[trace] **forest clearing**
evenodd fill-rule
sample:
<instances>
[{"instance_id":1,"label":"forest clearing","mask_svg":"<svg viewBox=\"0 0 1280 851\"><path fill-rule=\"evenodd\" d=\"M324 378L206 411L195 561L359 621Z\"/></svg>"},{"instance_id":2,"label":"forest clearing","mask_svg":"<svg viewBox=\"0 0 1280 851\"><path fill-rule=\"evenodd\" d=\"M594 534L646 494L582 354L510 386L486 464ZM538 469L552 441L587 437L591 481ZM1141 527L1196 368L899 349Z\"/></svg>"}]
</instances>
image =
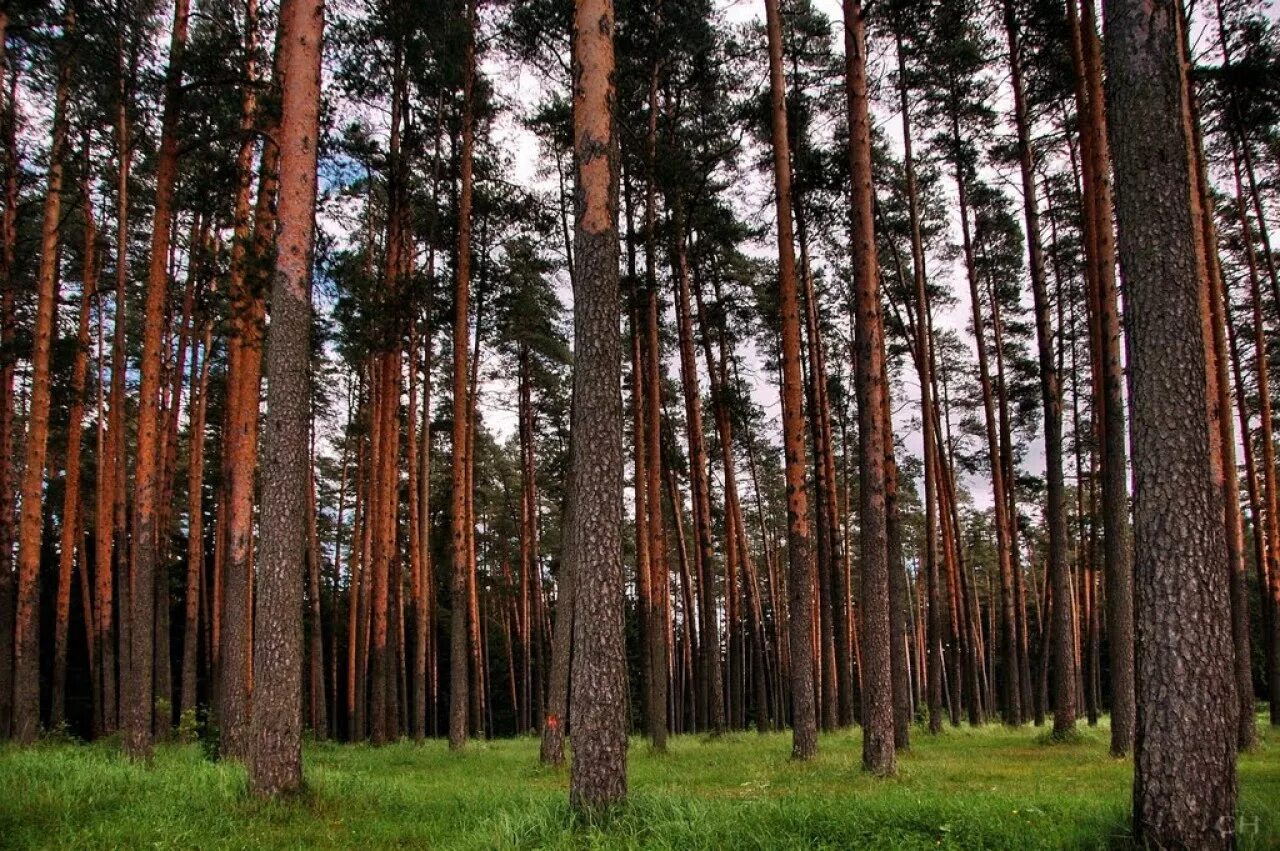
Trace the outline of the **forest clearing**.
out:
<instances>
[{"instance_id":1,"label":"forest clearing","mask_svg":"<svg viewBox=\"0 0 1280 851\"><path fill-rule=\"evenodd\" d=\"M1223 849L1280 846L1280 478L1275 397L1280 371L1280 0L0 0L0 847L866 847Z\"/></svg>"},{"instance_id":2,"label":"forest clearing","mask_svg":"<svg viewBox=\"0 0 1280 851\"><path fill-rule=\"evenodd\" d=\"M536 740L527 737L490 741L464 754L452 754L442 742L400 743L381 748L327 743L306 745L307 791L296 800L262 803L249 795L241 767L209 762L195 745L161 745L150 770L131 764L108 746L42 745L38 750L0 749L0 786L11 793L0 799L0 835L13 847L289 848L406 847L461 849L559 848L758 849L772 848L1042 849L1122 847L1131 836L1128 806L1132 764L1108 757L1106 724L1082 730L1074 742L1050 744L1031 730L1012 731L995 725L956 729L934 739L923 737L900 759L899 777L886 783L860 772L861 737L856 730L821 736L821 757L802 766L789 760L789 738L782 734L731 733L720 737L674 736L666 756L654 755L642 739L632 738L629 762L632 796L626 812L598 826L575 818L565 799L567 773L538 765ZM1261 749L1240 758L1240 849L1274 849L1280 841L1280 742L1264 726Z\"/></svg>"}]
</instances>

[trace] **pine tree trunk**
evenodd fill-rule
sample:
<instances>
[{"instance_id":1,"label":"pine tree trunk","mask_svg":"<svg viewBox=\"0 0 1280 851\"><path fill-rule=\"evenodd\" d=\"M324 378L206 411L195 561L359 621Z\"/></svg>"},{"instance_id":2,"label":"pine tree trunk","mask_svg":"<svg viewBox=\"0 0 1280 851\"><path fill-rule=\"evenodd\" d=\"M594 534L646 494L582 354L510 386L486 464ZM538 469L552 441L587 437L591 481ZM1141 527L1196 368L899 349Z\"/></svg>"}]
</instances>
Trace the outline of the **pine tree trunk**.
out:
<instances>
[{"instance_id":1,"label":"pine tree trunk","mask_svg":"<svg viewBox=\"0 0 1280 851\"><path fill-rule=\"evenodd\" d=\"M470 411L468 399L469 317L473 180L472 176L474 140L474 92L476 72L475 0L469 0L464 5L467 22L467 40L464 53L462 139L460 162L460 180L453 337L453 391L451 531L452 574L451 674L449 736L450 748L456 750L465 746L468 737L469 681L468 652L468 619L471 561L468 546L468 459L467 454Z\"/></svg>"},{"instance_id":2,"label":"pine tree trunk","mask_svg":"<svg viewBox=\"0 0 1280 851\"><path fill-rule=\"evenodd\" d=\"M361 679L359 672L362 660L359 654L359 644L363 565L363 529L367 522L365 518L367 499L364 484L366 451L363 442L359 445L354 481L355 500L348 565L347 679L346 687L347 740L358 741L364 735L359 708L363 700L360 690Z\"/></svg>"},{"instance_id":3,"label":"pine tree trunk","mask_svg":"<svg viewBox=\"0 0 1280 851\"><path fill-rule=\"evenodd\" d=\"M1250 300L1261 431L1259 440L1261 451L1263 526L1255 523L1254 537L1262 546L1257 552L1257 569L1265 632L1263 640L1266 648L1272 726L1280 723L1280 643L1280 567L1280 497L1277 482L1267 337L1263 316L1263 303L1249 229L1241 200L1239 204L1250 264ZM1252 678L1247 693L1250 721L1253 716ZM1251 443L1247 430L1244 431L1246 452Z\"/></svg>"},{"instance_id":4,"label":"pine tree trunk","mask_svg":"<svg viewBox=\"0 0 1280 851\"><path fill-rule=\"evenodd\" d=\"M648 402L646 432L648 465L646 471L646 507L648 511L650 574L648 585L651 595L649 610L653 623L648 635L648 652L651 671L649 702L652 709L648 717L653 746L659 752L665 750L671 716L668 712L671 620L669 594L670 585L661 495L662 459L661 441L662 375L656 240L657 220L656 176L659 64L656 59L650 77L648 95L648 117L645 145L646 166L645 233L645 306L644 380Z\"/></svg>"},{"instance_id":5,"label":"pine tree trunk","mask_svg":"<svg viewBox=\"0 0 1280 851\"><path fill-rule=\"evenodd\" d=\"M131 614L129 687L124 696L125 751L135 759L150 758L153 735L153 685L155 577L160 558L159 528L161 463L159 424L164 312L168 288L168 258L171 238L172 208L178 168L178 122L181 110L183 69L188 21L188 0L176 0L156 175L156 194L145 297L138 411L133 540L129 600Z\"/></svg>"},{"instance_id":6,"label":"pine tree trunk","mask_svg":"<svg viewBox=\"0 0 1280 851\"><path fill-rule=\"evenodd\" d=\"M193 379L189 433L188 489L188 543L181 695L179 716L181 725L189 716L193 719L197 703L198 623L201 600L201 578L205 562L203 501L204 451L208 403L208 383L211 361L212 321L205 319L202 346L193 353L191 372Z\"/></svg>"},{"instance_id":7,"label":"pine tree trunk","mask_svg":"<svg viewBox=\"0 0 1280 851\"><path fill-rule=\"evenodd\" d=\"M74 61L70 41L76 25L74 11L69 5L64 18L59 54L46 194L44 199L31 362L31 392L21 485L21 508L18 527L18 573L14 647L13 738L20 743L34 743L40 727L40 587L39 575L43 521L43 491L51 402L50 358L58 302L59 230L64 160L67 146L68 120L67 113Z\"/></svg>"},{"instance_id":8,"label":"pine tree trunk","mask_svg":"<svg viewBox=\"0 0 1280 851\"><path fill-rule=\"evenodd\" d=\"M306 507L307 546L306 550L308 587L307 592L311 623L309 637L308 718L312 734L318 740L325 740L328 729L328 721L324 680L323 621L321 597L321 558L316 515L319 510L317 502L314 467L310 451L308 461L308 503Z\"/></svg>"},{"instance_id":9,"label":"pine tree trunk","mask_svg":"<svg viewBox=\"0 0 1280 851\"><path fill-rule=\"evenodd\" d=\"M259 621L254 644L255 685L252 728L254 744L250 764L250 786L256 795L265 797L295 792L301 788L302 602L303 579L298 555L306 546L306 512L300 503L308 495L310 393L311 271L324 7L322 0L293 0L286 9L289 18L283 20L279 67L285 81L279 130L278 247L273 286L267 369L270 376L265 429L258 596Z\"/></svg>"},{"instance_id":10,"label":"pine tree trunk","mask_svg":"<svg viewBox=\"0 0 1280 851\"><path fill-rule=\"evenodd\" d=\"M1030 276L1032 286L1040 369L1043 376L1048 370L1056 376L1052 350L1053 332L1049 322L1049 304L1034 170L1035 156L1030 137L1030 129L1025 99L1019 26L1012 0L1006 0L1004 7L1005 23L1009 52L1010 81L1014 100L1014 111L1021 178ZM1013 565L1001 563L1002 629L1002 657L1005 667L1005 715L1007 723L1016 726L1023 724L1021 651L1015 607L1017 603Z\"/></svg>"},{"instance_id":11,"label":"pine tree trunk","mask_svg":"<svg viewBox=\"0 0 1280 851\"><path fill-rule=\"evenodd\" d=\"M81 546L83 538L79 535L81 499L81 446L88 353L90 344L90 306L96 295L99 267L96 249L97 231L91 206L86 199L84 212L85 220L83 268L76 351L72 369L71 388L72 398L68 415L64 505L60 539L50 718L50 728L57 729L65 720L65 706L68 632L69 628L72 574L78 557L81 573L89 568ZM87 610L91 605L87 598L84 603Z\"/></svg>"},{"instance_id":12,"label":"pine tree trunk","mask_svg":"<svg viewBox=\"0 0 1280 851\"><path fill-rule=\"evenodd\" d=\"M859 622L862 685L863 769L883 776L896 772L893 676L891 661L891 614L885 460L891 451L884 413L889 390L885 381L884 334L874 222L874 192L871 162L871 134L867 90L865 19L859 0L844 0L847 111L850 133L848 148L852 186L852 237L855 313L855 364L858 411L861 568Z\"/></svg>"},{"instance_id":13,"label":"pine tree trunk","mask_svg":"<svg viewBox=\"0 0 1280 851\"><path fill-rule=\"evenodd\" d=\"M1228 568L1220 489L1214 486L1204 293L1207 279L1189 106L1187 102L1178 4L1163 0L1154 3L1112 2L1105 7L1106 44L1112 148L1115 160L1121 267L1127 287L1135 475L1135 550L1137 598L1138 724L1134 790L1134 831L1137 842L1166 847L1231 848L1237 791L1235 768L1237 703L1232 670L1229 593L1223 582Z\"/></svg>"},{"instance_id":14,"label":"pine tree trunk","mask_svg":"<svg viewBox=\"0 0 1280 851\"><path fill-rule=\"evenodd\" d=\"M817 755L817 717L814 697L814 656L811 643L814 577L810 556L810 539L807 492L805 479L806 459L800 354L800 325L791 208L791 172L783 66L782 26L778 0L765 0L770 69L771 123L779 252L779 300L782 346L782 398L788 533L788 606L790 617L790 662L792 695L793 759L808 760Z\"/></svg>"},{"instance_id":15,"label":"pine tree trunk","mask_svg":"<svg viewBox=\"0 0 1280 851\"><path fill-rule=\"evenodd\" d=\"M570 781L570 804L581 813L594 814L620 804L626 796L627 682L623 627L624 595L621 554L623 468L618 269L618 145L614 122L614 17L612 0L577 0L574 21L574 146L577 178L575 244L577 288L574 299L575 329L571 464L571 484L575 491L573 571L576 587L571 689L574 750Z\"/></svg>"},{"instance_id":16,"label":"pine tree trunk","mask_svg":"<svg viewBox=\"0 0 1280 851\"><path fill-rule=\"evenodd\" d=\"M924 465L924 495L925 546L922 555L927 614L922 628L926 634L924 656L929 731L933 734L940 732L942 724L942 629L938 574L939 546L937 479L938 469L935 409L933 398L931 316L912 140L909 93L905 81L905 62L901 36L896 36L896 47L899 83L898 88L904 147L904 167L911 231L912 263L916 318L913 352L919 376Z\"/></svg>"},{"instance_id":17,"label":"pine tree trunk","mask_svg":"<svg viewBox=\"0 0 1280 851\"><path fill-rule=\"evenodd\" d=\"M705 690L708 732L717 735L725 731L725 712L723 682L721 674L721 653L715 589L716 563L712 524L708 464L702 418L702 400L697 373L691 314L691 280L682 200L676 198L672 254L675 262L676 298L682 386L685 408L694 533L699 569L699 612L701 629L701 688Z\"/></svg>"},{"instance_id":18,"label":"pine tree trunk","mask_svg":"<svg viewBox=\"0 0 1280 851\"><path fill-rule=\"evenodd\" d=\"M1188 75L1186 95L1191 115L1196 166L1197 191L1200 199L1200 219L1206 262L1206 318L1210 327L1206 334L1209 357L1209 386L1211 418L1216 427L1214 450L1216 480L1222 492L1228 559L1226 582L1230 592L1235 683L1239 707L1237 714L1237 747L1248 747L1252 744L1254 704L1252 695L1251 652L1248 628L1248 599L1244 591L1245 551L1243 515L1239 499L1240 490L1236 457L1236 438L1233 421L1226 332L1227 291L1218 250L1218 238L1211 193L1194 89Z\"/></svg>"},{"instance_id":19,"label":"pine tree trunk","mask_svg":"<svg viewBox=\"0 0 1280 851\"><path fill-rule=\"evenodd\" d=\"M6 35L9 21L7 10L0 9L0 91L5 91L6 96L1 119L4 144L4 206L0 218L0 741L9 737L11 727L13 692L13 650L16 580L13 555L14 533L14 416L16 404L15 385L16 368L12 353L16 329L16 285L14 279L17 236L16 225L18 200L19 158L16 138L17 114L17 72L9 73L6 51Z\"/></svg>"},{"instance_id":20,"label":"pine tree trunk","mask_svg":"<svg viewBox=\"0 0 1280 851\"><path fill-rule=\"evenodd\" d=\"M245 24L246 68L240 119L242 137L236 160L236 186L228 293L231 304L231 332L228 344L227 388L223 454L225 528L218 529L225 551L223 579L215 588L215 610L218 620L216 705L220 732L220 754L240 760L248 758L252 667L252 579L251 575L254 474L256 470L265 305L260 276L250 268L253 262L266 262L262 237L273 218L270 212L279 158L279 144L265 143L259 170L259 194L256 212L251 210L253 134L258 118L255 65L257 16L257 0L248 0ZM287 21L289 0L282 3L281 21ZM274 77L280 80L278 57ZM277 58L282 36L277 32Z\"/></svg>"},{"instance_id":21,"label":"pine tree trunk","mask_svg":"<svg viewBox=\"0 0 1280 851\"><path fill-rule=\"evenodd\" d=\"M1095 406L1102 421L1102 455L1104 562L1111 682L1111 754L1121 757L1133 748L1135 719L1134 674L1133 567L1130 553L1125 411L1120 319L1115 272L1115 236L1112 224L1112 195L1107 121L1104 110L1101 53L1091 1L1086 3L1077 23L1076 0L1067 0L1071 52L1076 69L1076 111L1083 117L1080 135L1084 186L1082 218L1086 259L1085 274L1097 310L1091 318L1092 332L1101 367L1102 385L1095 389Z\"/></svg>"}]
</instances>

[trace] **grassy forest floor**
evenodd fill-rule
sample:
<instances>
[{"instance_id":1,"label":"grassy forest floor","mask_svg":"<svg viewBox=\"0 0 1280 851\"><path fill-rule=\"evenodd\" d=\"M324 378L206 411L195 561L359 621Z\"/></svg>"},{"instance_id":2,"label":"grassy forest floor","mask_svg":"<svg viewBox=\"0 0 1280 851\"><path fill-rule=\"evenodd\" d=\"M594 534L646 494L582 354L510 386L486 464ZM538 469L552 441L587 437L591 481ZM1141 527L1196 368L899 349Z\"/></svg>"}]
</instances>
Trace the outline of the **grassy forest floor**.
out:
<instances>
[{"instance_id":1,"label":"grassy forest floor","mask_svg":"<svg viewBox=\"0 0 1280 851\"><path fill-rule=\"evenodd\" d=\"M1132 762L1108 757L1105 723L1068 744L1047 744L1038 729L959 728L932 739L917 729L911 752L900 757L898 778L880 781L860 773L861 736L858 731L822 736L820 758L807 765L789 761L790 733L674 737L668 755L656 756L642 740L633 739L629 762L630 804L603 826L577 824L567 807L567 772L542 769L534 738L471 743L464 754L451 754L443 741L374 747L312 743L305 750L306 794L284 803L262 803L249 797L242 767L207 761L198 745L162 745L151 768L131 764L109 743L86 745L48 742L32 749L0 748L0 848L275 848L354 847L503 848L980 848L1107 848L1127 845ZM1280 734L1259 719L1262 743L1240 759L1241 848L1280 848Z\"/></svg>"}]
</instances>

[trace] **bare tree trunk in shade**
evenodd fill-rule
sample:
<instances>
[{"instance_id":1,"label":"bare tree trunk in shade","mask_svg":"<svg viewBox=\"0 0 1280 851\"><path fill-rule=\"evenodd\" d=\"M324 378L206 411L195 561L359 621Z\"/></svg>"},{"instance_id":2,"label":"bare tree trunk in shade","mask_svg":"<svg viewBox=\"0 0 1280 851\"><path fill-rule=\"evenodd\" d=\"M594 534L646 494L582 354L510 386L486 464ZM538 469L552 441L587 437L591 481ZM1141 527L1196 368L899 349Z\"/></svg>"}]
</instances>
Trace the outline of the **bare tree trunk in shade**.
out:
<instances>
[{"instance_id":1,"label":"bare tree trunk in shade","mask_svg":"<svg viewBox=\"0 0 1280 851\"><path fill-rule=\"evenodd\" d=\"M649 703L652 709L648 718L654 750L665 751L671 716L667 708L670 687L669 660L670 607L669 602L669 579L661 493L662 456L661 445L662 370L656 247L657 213L656 175L658 103L660 67L656 59L650 75L648 94L648 116L645 141L645 300L643 308L645 337L642 347L646 393L646 452L647 456L646 505L649 512L647 527L650 537L649 552L651 573L648 584L651 596L649 609L654 622L647 638L651 672ZM660 15L662 0L658 0L656 15Z\"/></svg>"},{"instance_id":2,"label":"bare tree trunk in shade","mask_svg":"<svg viewBox=\"0 0 1280 851\"><path fill-rule=\"evenodd\" d=\"M254 743L250 765L250 786L256 795L266 797L295 792L301 788L302 655L302 553L307 544L306 512L300 502L308 497L309 462L311 279L324 8L322 0L294 0L287 7L279 63L285 83L278 139L280 154L277 216L279 224L267 362L269 381L264 437L264 458L257 605L259 621L255 636L255 687L252 730Z\"/></svg>"},{"instance_id":3,"label":"bare tree trunk in shade","mask_svg":"<svg viewBox=\"0 0 1280 851\"><path fill-rule=\"evenodd\" d=\"M541 731L540 762L558 767L564 763L564 742L569 709L570 659L572 651L576 585L572 571L575 560L573 514L575 502L572 470L570 470L561 522L563 530L561 560L558 578L546 707Z\"/></svg>"},{"instance_id":4,"label":"bare tree trunk in shade","mask_svg":"<svg viewBox=\"0 0 1280 851\"><path fill-rule=\"evenodd\" d=\"M1077 15L1077 0L1067 0L1071 52L1076 72L1076 103L1081 119L1081 168L1084 185L1082 219L1086 263L1085 276L1098 309L1090 316L1095 349L1100 355L1102 383L1095 391L1095 403L1102 421L1102 510L1107 633L1109 641L1111 696L1111 753L1119 757L1132 751L1134 738L1133 569L1130 552L1124 378L1120 353L1121 329L1115 270L1115 235L1112 223L1112 197L1110 157L1103 93L1101 52L1092 2L1083 4L1083 15Z\"/></svg>"},{"instance_id":5,"label":"bare tree trunk in shade","mask_svg":"<svg viewBox=\"0 0 1280 851\"><path fill-rule=\"evenodd\" d=\"M578 811L593 814L620 804L626 796L627 682L623 627L624 591L621 557L623 466L623 416L621 400L617 216L618 212L618 144L614 120L614 17L612 0L576 0L574 24L574 146L577 175L575 249L576 274L571 466L575 505L573 514L575 603L571 689L574 755L571 767L570 803Z\"/></svg>"},{"instance_id":6,"label":"bare tree trunk in shade","mask_svg":"<svg viewBox=\"0 0 1280 851\"><path fill-rule=\"evenodd\" d=\"M188 0L176 0L166 80L160 144L157 160L156 195L143 320L143 340L138 397L137 441L138 448L135 475L133 554L130 564L129 601L131 616L129 687L122 696L125 726L125 751L135 759L151 758L153 729L153 684L155 572L160 559L158 523L161 473L159 415L163 325L168 285L168 263L174 194L178 167L178 125L182 104L182 83L188 19Z\"/></svg>"},{"instance_id":7,"label":"bare tree trunk in shade","mask_svg":"<svg viewBox=\"0 0 1280 851\"><path fill-rule=\"evenodd\" d=\"M202 345L193 354L192 367L193 383L189 432L188 493L188 543L181 695L179 718L195 712L197 701L198 622L201 605L201 577L205 558L203 504L204 453L212 338L212 322L205 318Z\"/></svg>"},{"instance_id":8,"label":"bare tree trunk in shade","mask_svg":"<svg viewBox=\"0 0 1280 851\"><path fill-rule=\"evenodd\" d=\"M674 201L672 254L673 258L679 338L681 383L685 406L694 537L701 579L698 598L700 622L702 626L701 661L709 732L718 735L725 730L725 706L721 673L720 634L716 613L715 576L717 572L713 536L708 465L702 414L702 398L698 381L691 312L691 273L689 268L686 225L682 201L678 198Z\"/></svg>"},{"instance_id":9,"label":"bare tree trunk in shade","mask_svg":"<svg viewBox=\"0 0 1280 851\"><path fill-rule=\"evenodd\" d=\"M259 167L259 194L256 211L250 206L253 183L254 130L258 122L256 55L257 0L248 0L245 21L246 84L242 92L240 129L243 134L236 161L236 191L233 207L233 236L227 289L231 307L231 329L227 354L227 383L230 390L226 401L223 460L225 508L217 533L225 552L222 582L214 582L213 612L221 627L215 628L216 709L220 731L220 754L237 759L248 758L252 667L251 640L252 620L252 528L266 298L250 259L266 263L260 236L272 226L271 208L280 148L269 132ZM287 9L282 9L281 21L287 20ZM277 31L277 55L281 36Z\"/></svg>"},{"instance_id":10,"label":"bare tree trunk in shade","mask_svg":"<svg viewBox=\"0 0 1280 851\"><path fill-rule=\"evenodd\" d=\"M308 470L308 504L306 510L306 558L307 600L310 608L311 626L308 638L308 720L313 736L320 741L327 737L328 723L325 687L324 683L323 620L321 598L321 558L316 515L319 510L317 502L313 460L314 451L309 451Z\"/></svg>"},{"instance_id":11,"label":"bare tree trunk in shade","mask_svg":"<svg viewBox=\"0 0 1280 851\"><path fill-rule=\"evenodd\" d=\"M16 134L18 74L10 71L6 54L6 36L9 21L7 10L0 10L0 91L4 91L3 109L0 113L4 150L4 204L0 219L0 353L0 441L0 741L9 737L11 727L13 692L13 647L15 611L15 584L13 548L15 530L14 491L14 418L16 403L15 385L16 371L15 359L8 354L12 349L16 332L16 289L13 272L16 258L17 233L16 229L20 165ZM95 712L100 712L102 703L95 691ZM92 640L97 644L96 631Z\"/></svg>"},{"instance_id":12,"label":"bare tree trunk in shade","mask_svg":"<svg viewBox=\"0 0 1280 851\"><path fill-rule=\"evenodd\" d=\"M449 746L455 750L465 747L468 736L469 686L468 641L469 576L471 565L468 547L467 512L468 465L467 453L470 412L468 397L469 320L473 180L472 176L474 141L474 92L476 72L476 0L469 0L463 5L467 21L466 45L464 52L462 138L460 161L460 181L453 335L453 390L451 532L451 674L449 724Z\"/></svg>"},{"instance_id":13,"label":"bare tree trunk in shade","mask_svg":"<svg viewBox=\"0 0 1280 851\"><path fill-rule=\"evenodd\" d=\"M1206 285L1208 279L1190 105L1187 101L1179 4L1168 0L1146 3L1120 0L1105 5L1106 48L1121 265L1127 289L1127 314L1135 473L1135 549L1137 601L1137 727L1134 790L1134 835L1138 843L1161 847L1230 848L1234 843L1237 785L1235 767L1238 704L1231 664L1232 645L1222 493L1214 484L1209 392Z\"/></svg>"},{"instance_id":14,"label":"bare tree trunk in shade","mask_svg":"<svg viewBox=\"0 0 1280 851\"><path fill-rule=\"evenodd\" d=\"M942 725L942 629L938 575L939 549L937 463L938 440L935 434L935 409L933 399L931 315L912 138L909 94L905 81L905 67L901 35L895 39L899 83L898 90L904 147L904 166L911 232L913 287L916 317L913 349L920 385L924 468L923 473L925 540L921 566L926 603L921 628L924 638L923 660L924 688L930 734L938 734Z\"/></svg>"},{"instance_id":15,"label":"bare tree trunk in shade","mask_svg":"<svg viewBox=\"0 0 1280 851\"><path fill-rule=\"evenodd\" d=\"M21 507L18 526L18 566L13 671L13 739L21 744L35 742L40 726L40 591L39 572L43 526L43 492L48 443L51 396L50 361L58 298L59 230L64 161L67 145L68 123L67 109L73 71L73 53L70 40L76 24L73 6L68 2L64 16L62 41L58 46L58 68L47 184L44 200L31 361L31 390L21 486Z\"/></svg>"},{"instance_id":16,"label":"bare tree trunk in shade","mask_svg":"<svg viewBox=\"0 0 1280 851\"><path fill-rule=\"evenodd\" d=\"M80 532L81 520L81 484L80 479L82 431L90 336L90 306L96 295L99 267L96 249L97 231L89 196L86 191L84 211L85 220L82 286L78 320L77 345L72 371L71 386L72 398L68 417L64 504L60 543L50 715L50 727L55 729L65 721L68 631L69 627L72 575L78 559L82 575L88 568L88 561L84 556ZM91 609L89 598L84 599L85 610Z\"/></svg>"},{"instance_id":17,"label":"bare tree trunk in shade","mask_svg":"<svg viewBox=\"0 0 1280 851\"><path fill-rule=\"evenodd\" d=\"M814 694L814 653L811 641L813 621L814 573L810 557L810 536L805 475L806 463L803 387L800 358L800 325L793 227L791 217L791 171L783 62L782 24L778 0L765 0L770 71L772 140L779 251L779 295L782 347L782 399L788 529L788 582L793 741L792 757L801 761L817 755L817 715Z\"/></svg>"},{"instance_id":18,"label":"bare tree trunk in shade","mask_svg":"<svg viewBox=\"0 0 1280 851\"><path fill-rule=\"evenodd\" d=\"M1253 232L1244 190L1238 137L1232 132L1231 139L1235 209L1238 218L1245 257L1255 346L1259 404L1263 419L1264 453L1274 461L1272 437L1269 367L1262 313L1259 267ZM1255 712L1256 703L1252 672L1252 648L1246 571L1243 557L1232 560L1231 597L1237 690L1240 706L1237 746L1242 750L1252 749L1257 743ZM1266 541L1274 538L1274 527L1268 528L1261 519L1258 480L1249 425L1249 413L1241 372L1241 357L1231 314L1230 292L1220 274L1217 282L1222 283L1223 324L1229 342L1228 351L1233 372L1250 509L1255 563L1261 579L1265 579L1269 549ZM1232 55L1225 33L1223 3L1219 0L1216 4L1220 43L1226 67L1231 65ZM1267 591L1265 580L1259 583L1264 635L1264 645L1268 644ZM1230 399L1222 414L1230 417ZM1274 462L1270 471L1274 491Z\"/></svg>"}]
</instances>

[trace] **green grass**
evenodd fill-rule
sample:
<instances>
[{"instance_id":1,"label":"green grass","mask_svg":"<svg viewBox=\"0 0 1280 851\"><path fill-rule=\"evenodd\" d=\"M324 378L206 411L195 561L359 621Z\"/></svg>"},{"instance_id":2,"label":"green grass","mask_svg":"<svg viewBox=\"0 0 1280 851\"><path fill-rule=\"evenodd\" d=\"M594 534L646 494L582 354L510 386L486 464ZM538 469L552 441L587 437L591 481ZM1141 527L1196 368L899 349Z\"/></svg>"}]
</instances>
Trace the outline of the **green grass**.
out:
<instances>
[{"instance_id":1,"label":"green grass","mask_svg":"<svg viewBox=\"0 0 1280 851\"><path fill-rule=\"evenodd\" d=\"M312 744L305 749L306 793L283 803L259 802L248 795L242 767L206 761L197 746L162 746L150 767L131 764L112 746L47 743L32 749L0 748L0 847L97 848L397 847L458 848L966 848L1105 848L1126 846L1132 763L1108 757L1106 728L1086 729L1070 744L1045 744L1033 727L1015 731L992 727L950 729L935 739L915 730L913 751L900 757L898 777L882 781L859 771L861 739L857 731L822 737L820 758L804 765L789 761L790 734L676 737L667 756L654 755L642 740L633 739L629 761L630 801L603 825L577 822L567 807L567 772L541 769L534 739L473 742L463 754L451 754L443 742L403 743L377 749L357 745ZM1280 847L1280 736L1260 719L1261 746L1240 758L1242 848Z\"/></svg>"}]
</instances>

